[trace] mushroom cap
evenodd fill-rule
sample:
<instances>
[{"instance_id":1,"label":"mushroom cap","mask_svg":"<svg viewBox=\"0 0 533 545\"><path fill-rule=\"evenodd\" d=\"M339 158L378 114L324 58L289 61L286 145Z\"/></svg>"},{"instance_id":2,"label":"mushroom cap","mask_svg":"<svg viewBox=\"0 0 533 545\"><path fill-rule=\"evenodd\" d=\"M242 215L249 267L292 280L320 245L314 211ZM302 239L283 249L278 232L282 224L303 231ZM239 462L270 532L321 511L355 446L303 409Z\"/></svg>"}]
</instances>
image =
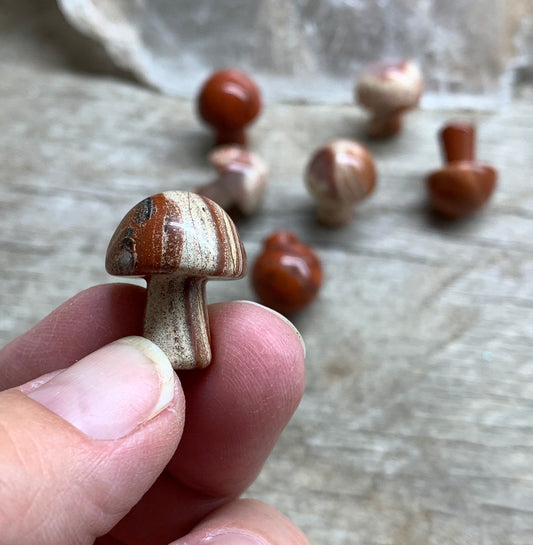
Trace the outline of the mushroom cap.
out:
<instances>
[{"instance_id":1,"label":"mushroom cap","mask_svg":"<svg viewBox=\"0 0 533 545\"><path fill-rule=\"evenodd\" d=\"M432 207L443 215L454 218L462 217L470 214L481 208L489 199L496 187L497 172L493 167L476 161L455 161L438 171L434 172L428 176L427 183Z\"/></svg>"},{"instance_id":2,"label":"mushroom cap","mask_svg":"<svg viewBox=\"0 0 533 545\"><path fill-rule=\"evenodd\" d=\"M372 111L397 112L413 108L417 105L422 94L424 85L421 71L413 62L406 60L393 60L376 63L365 69L358 81L356 88L356 101L362 106Z\"/></svg>"},{"instance_id":3,"label":"mushroom cap","mask_svg":"<svg viewBox=\"0 0 533 545\"><path fill-rule=\"evenodd\" d=\"M215 203L207 198L189 192L169 191L146 198L131 209L120 223L110 241L106 256L106 269L110 274L120 276L146 276L165 274L180 274L184 276L212 278L222 277L231 278L241 278L246 272L246 255L235 225L223 209Z\"/></svg>"},{"instance_id":4,"label":"mushroom cap","mask_svg":"<svg viewBox=\"0 0 533 545\"><path fill-rule=\"evenodd\" d=\"M245 214L251 214L256 210L263 199L267 184L268 167L258 155L238 146L224 146L216 149L210 154L209 159L219 176L215 183L224 185L224 189L231 196L231 202L235 205Z\"/></svg>"},{"instance_id":5,"label":"mushroom cap","mask_svg":"<svg viewBox=\"0 0 533 545\"><path fill-rule=\"evenodd\" d=\"M208 124L220 130L238 130L243 128L253 120L259 113L262 106L261 93L255 82L245 73L236 69L223 69L212 74L203 85L198 96L198 111L202 119Z\"/></svg>"},{"instance_id":6,"label":"mushroom cap","mask_svg":"<svg viewBox=\"0 0 533 545\"><path fill-rule=\"evenodd\" d=\"M305 172L305 179L308 189L319 202L332 201L349 205L354 204L368 196L374 189L376 182L376 171L372 154L363 146L353 141L345 139L338 139L317 150L310 159Z\"/></svg>"}]
</instances>

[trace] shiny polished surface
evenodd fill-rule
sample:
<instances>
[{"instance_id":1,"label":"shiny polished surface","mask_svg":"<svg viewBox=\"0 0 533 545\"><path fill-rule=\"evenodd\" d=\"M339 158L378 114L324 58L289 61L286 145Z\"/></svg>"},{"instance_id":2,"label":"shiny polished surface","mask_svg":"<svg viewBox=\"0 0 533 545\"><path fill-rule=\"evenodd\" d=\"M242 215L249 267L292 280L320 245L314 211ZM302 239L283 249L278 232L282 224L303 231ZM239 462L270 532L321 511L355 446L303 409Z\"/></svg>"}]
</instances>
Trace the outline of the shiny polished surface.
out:
<instances>
[{"instance_id":1,"label":"shiny polished surface","mask_svg":"<svg viewBox=\"0 0 533 545\"><path fill-rule=\"evenodd\" d=\"M267 306L283 314L290 315L306 307L316 296L322 284L323 278L322 268L319 257L312 249L301 242L293 233L286 231L276 231L265 240L263 252L258 256L252 271L252 285L261 302Z\"/></svg>"},{"instance_id":2,"label":"shiny polished surface","mask_svg":"<svg viewBox=\"0 0 533 545\"><path fill-rule=\"evenodd\" d=\"M216 132L216 145L234 144L246 145L246 136L243 129L256 118L260 112L262 107L261 93L255 82L245 73L236 69L223 69L210 76L203 86L199 94L197 105L199 114L205 123L213 127Z\"/></svg>"},{"instance_id":3,"label":"shiny polished surface","mask_svg":"<svg viewBox=\"0 0 533 545\"><path fill-rule=\"evenodd\" d=\"M445 163L443 168L430 174L427 179L430 204L433 210L448 218L459 218L467 216L479 210L487 203L495 189L498 175L496 169L475 159L475 126L467 122L452 122L446 124L438 134Z\"/></svg>"},{"instance_id":4,"label":"shiny polished surface","mask_svg":"<svg viewBox=\"0 0 533 545\"><path fill-rule=\"evenodd\" d=\"M320 222L327 226L334 227L345 225L354 216L356 204L370 195L375 188L377 176L375 163L371 153L363 145L350 140L341 139L333 141L316 151L309 160L305 173L305 181L308 189L315 199L317 204L317 211Z\"/></svg>"},{"instance_id":5,"label":"shiny polished surface","mask_svg":"<svg viewBox=\"0 0 533 545\"><path fill-rule=\"evenodd\" d=\"M450 164L445 168L430 175L428 179L428 184L431 206L440 213L451 218L458 218L469 215L483 207L492 194L496 185L497 173L493 167L479 163L467 161L457 161Z\"/></svg>"},{"instance_id":6,"label":"shiny polished surface","mask_svg":"<svg viewBox=\"0 0 533 545\"><path fill-rule=\"evenodd\" d=\"M110 274L122 276L147 276L180 272L184 275L198 275L207 277L228 276L240 277L244 275L246 264L243 247L235 226L224 211L211 200L192 193L180 191L169 191L146 198L131 209L118 226L110 242L106 257L106 269Z\"/></svg>"}]
</instances>

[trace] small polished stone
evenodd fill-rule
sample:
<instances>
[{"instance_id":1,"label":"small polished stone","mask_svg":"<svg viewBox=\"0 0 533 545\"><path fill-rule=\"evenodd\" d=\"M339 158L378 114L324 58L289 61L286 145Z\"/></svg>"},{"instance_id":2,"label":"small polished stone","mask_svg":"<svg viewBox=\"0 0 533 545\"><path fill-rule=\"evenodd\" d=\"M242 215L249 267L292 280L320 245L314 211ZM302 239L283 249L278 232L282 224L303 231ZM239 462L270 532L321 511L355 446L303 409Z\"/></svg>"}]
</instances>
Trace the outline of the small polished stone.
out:
<instances>
[{"instance_id":1,"label":"small polished stone","mask_svg":"<svg viewBox=\"0 0 533 545\"><path fill-rule=\"evenodd\" d=\"M248 216L254 214L260 206L264 198L268 181L268 170L267 166L260 156L239 146L233 145L217 147L209 156L209 160L217 173L216 179L195 189L196 193L209 198L218 204L234 217L237 213L243 216Z\"/></svg>"},{"instance_id":2,"label":"small polished stone","mask_svg":"<svg viewBox=\"0 0 533 545\"><path fill-rule=\"evenodd\" d=\"M218 71L211 75L203 85L199 94L197 103L199 114L203 121L214 129L216 133L216 140L215 145L222 145L235 144L243 146L247 145L247 137L244 130L260 113L262 106L262 100L259 88L250 76L239 70L231 68Z\"/></svg>"},{"instance_id":3,"label":"small polished stone","mask_svg":"<svg viewBox=\"0 0 533 545\"><path fill-rule=\"evenodd\" d=\"M356 204L368 197L374 190L377 178L375 163L372 155L369 150L357 142L346 139L337 139L320 148L313 153L307 165L304 176L307 187L315 199L319 221L329 227L341 227L347 223L354 217Z\"/></svg>"},{"instance_id":4,"label":"small polished stone","mask_svg":"<svg viewBox=\"0 0 533 545\"><path fill-rule=\"evenodd\" d=\"M252 285L261 303L285 315L289 315L301 310L314 300L323 282L323 274L320 260L316 253L311 248L300 241L296 235L288 231L276 231L265 240L263 252L258 256L252 271Z\"/></svg>"}]
</instances>

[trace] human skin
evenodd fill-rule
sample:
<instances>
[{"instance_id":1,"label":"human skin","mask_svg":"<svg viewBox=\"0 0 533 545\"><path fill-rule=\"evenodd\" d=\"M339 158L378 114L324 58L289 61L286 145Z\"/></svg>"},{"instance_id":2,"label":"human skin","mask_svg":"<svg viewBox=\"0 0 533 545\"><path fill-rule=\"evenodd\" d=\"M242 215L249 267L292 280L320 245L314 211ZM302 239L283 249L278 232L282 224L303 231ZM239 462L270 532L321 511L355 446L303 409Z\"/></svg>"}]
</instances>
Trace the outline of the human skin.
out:
<instances>
[{"instance_id":1,"label":"human skin","mask_svg":"<svg viewBox=\"0 0 533 545\"><path fill-rule=\"evenodd\" d=\"M304 349L297 332L284 318L256 304L244 302L215 304L209 307L213 362L206 370L180 372L175 380L172 398L159 413L121 437L110 439L93 438L83 422L77 427L39 402L39 386L63 376L59 371L68 367L72 374L109 354L108 344L124 337L141 335L146 291L130 284L110 284L90 288L66 302L27 333L14 340L0 352L0 532L5 545L25 543L63 545L96 543L100 545L181 544L304 545L308 543L301 531L278 511L258 501L237 499L254 480L301 399L304 386ZM107 389L104 377L100 388Z\"/></svg>"}]
</instances>

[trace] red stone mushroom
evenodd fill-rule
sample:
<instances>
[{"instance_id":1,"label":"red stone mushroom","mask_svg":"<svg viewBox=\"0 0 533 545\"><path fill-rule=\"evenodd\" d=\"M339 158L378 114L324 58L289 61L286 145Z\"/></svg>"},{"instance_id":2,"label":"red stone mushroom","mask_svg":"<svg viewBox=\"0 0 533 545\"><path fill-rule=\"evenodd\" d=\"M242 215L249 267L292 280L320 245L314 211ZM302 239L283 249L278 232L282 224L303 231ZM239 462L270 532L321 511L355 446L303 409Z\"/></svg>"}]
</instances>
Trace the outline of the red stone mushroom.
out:
<instances>
[{"instance_id":1,"label":"red stone mushroom","mask_svg":"<svg viewBox=\"0 0 533 545\"><path fill-rule=\"evenodd\" d=\"M212 74L202 86L198 99L198 112L203 121L214 129L216 133L216 145L235 144L245 146L247 142L247 138L244 129L259 115L262 105L261 93L256 83L245 73L236 69L224 69Z\"/></svg>"},{"instance_id":2,"label":"red stone mushroom","mask_svg":"<svg viewBox=\"0 0 533 545\"><path fill-rule=\"evenodd\" d=\"M497 172L492 166L475 160L475 128L472 124L455 122L446 125L439 133L443 157L445 161L444 167L430 174L427 179L427 184L431 207L436 211L444 216L451 218L458 218L470 215L483 207L487 202L495 189L497 178Z\"/></svg>"},{"instance_id":3,"label":"red stone mushroom","mask_svg":"<svg viewBox=\"0 0 533 545\"><path fill-rule=\"evenodd\" d=\"M253 287L260 301L267 306L285 315L290 315L306 307L316 296L322 284L323 278L322 268L320 260L316 253L308 246L302 243L294 233L287 231L276 231L265 240L263 252L259 255L254 265L251 277Z\"/></svg>"}]
</instances>

